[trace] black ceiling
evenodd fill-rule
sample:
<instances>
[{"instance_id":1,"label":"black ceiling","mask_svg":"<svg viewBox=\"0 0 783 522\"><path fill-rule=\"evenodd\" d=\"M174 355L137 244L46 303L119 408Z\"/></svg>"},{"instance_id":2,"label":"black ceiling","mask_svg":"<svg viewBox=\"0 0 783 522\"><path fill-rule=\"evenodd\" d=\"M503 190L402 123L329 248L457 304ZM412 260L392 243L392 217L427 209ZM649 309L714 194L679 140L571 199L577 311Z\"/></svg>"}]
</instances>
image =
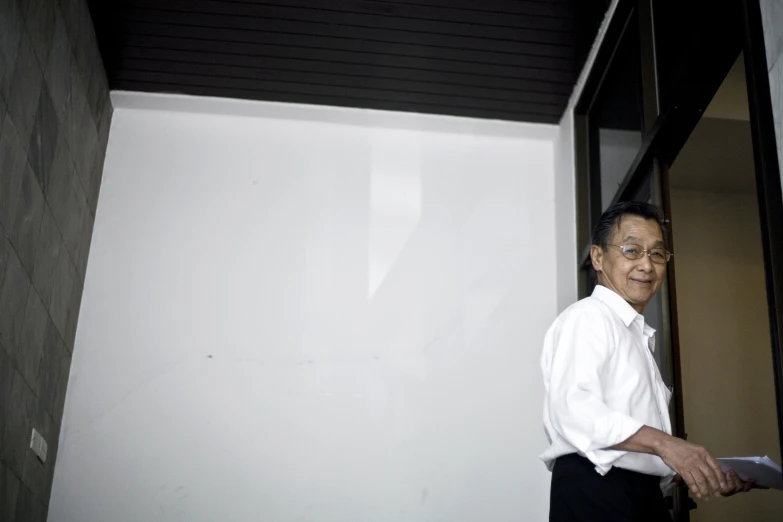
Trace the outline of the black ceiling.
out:
<instances>
[{"instance_id":1,"label":"black ceiling","mask_svg":"<svg viewBox=\"0 0 783 522\"><path fill-rule=\"evenodd\" d=\"M555 123L559 121L609 0L129 0L122 1L90 0L89 4L111 89L188 94L456 115L520 121Z\"/></svg>"}]
</instances>

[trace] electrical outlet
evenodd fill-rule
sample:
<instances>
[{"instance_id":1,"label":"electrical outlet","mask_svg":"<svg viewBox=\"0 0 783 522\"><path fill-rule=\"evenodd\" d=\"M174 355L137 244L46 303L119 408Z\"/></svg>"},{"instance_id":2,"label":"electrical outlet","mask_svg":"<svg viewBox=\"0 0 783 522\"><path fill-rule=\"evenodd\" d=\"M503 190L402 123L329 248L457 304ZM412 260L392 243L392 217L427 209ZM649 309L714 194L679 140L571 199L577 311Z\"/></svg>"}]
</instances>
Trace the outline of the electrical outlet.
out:
<instances>
[{"instance_id":1,"label":"electrical outlet","mask_svg":"<svg viewBox=\"0 0 783 522\"><path fill-rule=\"evenodd\" d=\"M46 441L40 433L35 429L33 429L32 432L30 444L30 448L39 459L43 463L45 463L47 458L48 446Z\"/></svg>"}]
</instances>

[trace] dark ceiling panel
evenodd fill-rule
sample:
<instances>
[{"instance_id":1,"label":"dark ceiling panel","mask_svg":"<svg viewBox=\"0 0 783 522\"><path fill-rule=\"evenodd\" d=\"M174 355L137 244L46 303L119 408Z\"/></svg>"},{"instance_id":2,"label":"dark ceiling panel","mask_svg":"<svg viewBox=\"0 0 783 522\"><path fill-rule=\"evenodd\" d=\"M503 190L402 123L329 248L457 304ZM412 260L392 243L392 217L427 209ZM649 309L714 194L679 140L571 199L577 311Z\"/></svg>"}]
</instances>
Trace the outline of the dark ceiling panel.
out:
<instances>
[{"instance_id":1,"label":"dark ceiling panel","mask_svg":"<svg viewBox=\"0 0 783 522\"><path fill-rule=\"evenodd\" d=\"M110 84L115 89L178 93L458 115L519 121L558 122L582 63L608 2L584 0L433 0L411 1L351 0L278 0L274 1L204 0L127 0L119 3L95 1L90 4Z\"/></svg>"},{"instance_id":2,"label":"dark ceiling panel","mask_svg":"<svg viewBox=\"0 0 783 522\"><path fill-rule=\"evenodd\" d=\"M417 79L413 80L386 79L378 76L361 76L303 71L273 70L237 66L229 64L207 64L200 65L199 75L209 77L223 77L254 82L283 83L306 86L321 85L341 88L358 88L367 91L392 89L397 92L430 94L438 96L484 100L519 100L539 104L559 107L565 93L541 91L530 91L523 93L484 86L472 86L443 83L429 83ZM191 63L171 60L162 60L157 56L155 60L139 59L123 59L123 68L119 75L127 77L146 72L161 72L182 75L194 74Z\"/></svg>"},{"instance_id":3,"label":"dark ceiling panel","mask_svg":"<svg viewBox=\"0 0 783 522\"><path fill-rule=\"evenodd\" d=\"M416 56L385 54L367 51L364 47L357 49L333 49L314 46L304 47L292 44L277 46L238 42L224 42L200 39L185 39L167 36L146 36L132 35L127 38L127 44L123 52L145 49L155 52L168 50L181 52L194 51L203 55L208 54L242 56L259 66L268 58L285 60L290 68L298 70L306 69L311 66L311 62L328 64L335 73L349 74L355 70L356 66L373 65L380 67L419 71L449 72L477 78L491 77L539 80L545 85L557 83L572 87L572 71L518 66L512 67L490 63L472 62L446 57L439 59ZM210 61L206 58L201 58L194 66L204 61ZM122 61L115 62L122 68Z\"/></svg>"},{"instance_id":4,"label":"dark ceiling panel","mask_svg":"<svg viewBox=\"0 0 783 522\"><path fill-rule=\"evenodd\" d=\"M128 9L124 14L128 23L153 23L209 29L237 30L262 33L322 36L337 38L404 43L461 49L467 49L481 46L491 51L515 54L526 51L523 47L510 48L508 43L535 43L548 44L553 48L548 51L558 55L569 54L574 50L563 44L563 27L556 29L478 25L474 23L443 22L410 18L400 18L313 9L309 10L288 7L269 9L260 14L240 13L229 15L206 12L181 12L151 8L140 8Z\"/></svg>"},{"instance_id":5,"label":"dark ceiling panel","mask_svg":"<svg viewBox=\"0 0 783 522\"><path fill-rule=\"evenodd\" d=\"M211 42L214 48L222 44L231 43L246 43L264 47L318 49L327 49L374 55L381 59L385 56L399 56L424 58L473 64L488 64L512 67L533 68L560 70L571 73L574 67L574 58L564 58L547 55L524 54L468 48L446 47L422 43L383 41L376 37L384 35L382 30L374 31L364 28L358 31L346 31L338 36L301 33L278 33L270 31L243 30L226 26L215 27L141 22L131 20L132 27L129 31L129 38L138 37L132 40L143 45L145 40L162 34L169 38L175 38ZM365 38L343 35L363 32ZM370 39L375 33L376 39ZM422 42L428 38L422 37Z\"/></svg>"},{"instance_id":6,"label":"dark ceiling panel","mask_svg":"<svg viewBox=\"0 0 783 522\"><path fill-rule=\"evenodd\" d=\"M178 46L181 42L165 42L170 48L130 47L122 51L119 62L126 68L140 67L146 63L153 64L157 62L181 62L190 64L234 66L259 71L274 77L281 73L321 73L329 76L355 78L374 78L381 82L395 81L420 83L454 87L464 86L485 88L512 92L537 92L558 95L569 95L572 85L567 81L559 81L550 74L542 78L541 72L521 68L515 71L514 77L494 73L496 69L484 67L462 67L451 73L447 67L437 68L425 66L433 65L431 61L406 59L390 60L380 64L359 60L351 62L336 61L328 58L342 58L334 52L320 51L314 58L311 53L302 53L293 60L289 51L282 57L255 54L250 56L246 49L231 48L236 52L215 52L207 50L209 46L194 45L196 49L183 49ZM336 64L346 64L345 71L338 70ZM351 53L347 58L356 58Z\"/></svg>"}]
</instances>

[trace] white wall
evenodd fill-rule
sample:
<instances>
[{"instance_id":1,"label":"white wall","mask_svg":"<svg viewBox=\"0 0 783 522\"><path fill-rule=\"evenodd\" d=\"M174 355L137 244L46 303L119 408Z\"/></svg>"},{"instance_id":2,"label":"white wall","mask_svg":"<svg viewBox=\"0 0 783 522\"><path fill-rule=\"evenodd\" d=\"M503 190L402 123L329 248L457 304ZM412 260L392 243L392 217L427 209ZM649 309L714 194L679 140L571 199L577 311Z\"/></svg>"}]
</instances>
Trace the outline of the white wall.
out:
<instances>
[{"instance_id":1,"label":"white wall","mask_svg":"<svg viewBox=\"0 0 783 522\"><path fill-rule=\"evenodd\" d=\"M557 311L553 153L556 127L343 109L114 93L115 110L80 317L49 516L50 522L263 521L546 521L550 476L536 457L546 445L541 422L542 388L538 363L543 335Z\"/></svg>"}]
</instances>

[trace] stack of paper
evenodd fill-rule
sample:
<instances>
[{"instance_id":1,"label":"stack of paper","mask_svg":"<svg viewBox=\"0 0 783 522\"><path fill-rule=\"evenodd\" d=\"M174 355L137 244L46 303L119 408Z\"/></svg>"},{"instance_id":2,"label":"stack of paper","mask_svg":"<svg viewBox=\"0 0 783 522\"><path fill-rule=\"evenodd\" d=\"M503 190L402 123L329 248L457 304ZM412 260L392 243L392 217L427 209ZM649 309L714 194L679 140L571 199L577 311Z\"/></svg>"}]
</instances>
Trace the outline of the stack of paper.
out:
<instances>
[{"instance_id":1,"label":"stack of paper","mask_svg":"<svg viewBox=\"0 0 783 522\"><path fill-rule=\"evenodd\" d=\"M758 486L767 487L767 488L783 490L783 472L780 465L765 456L763 457L753 457L721 458L717 459L724 471L734 470L743 481L753 478Z\"/></svg>"}]
</instances>

